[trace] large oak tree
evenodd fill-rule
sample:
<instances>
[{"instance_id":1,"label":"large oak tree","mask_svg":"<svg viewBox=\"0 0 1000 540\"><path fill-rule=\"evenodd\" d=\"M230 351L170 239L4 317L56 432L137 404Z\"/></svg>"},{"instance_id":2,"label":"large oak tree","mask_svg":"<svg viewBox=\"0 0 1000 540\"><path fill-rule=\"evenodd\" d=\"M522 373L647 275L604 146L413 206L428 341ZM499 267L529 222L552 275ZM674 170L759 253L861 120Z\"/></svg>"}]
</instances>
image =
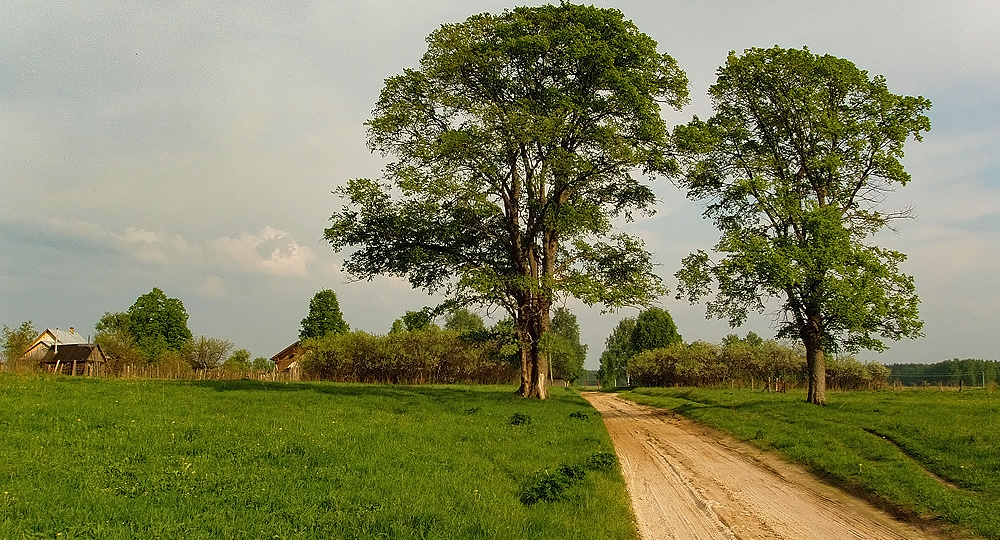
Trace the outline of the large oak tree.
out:
<instances>
[{"instance_id":1,"label":"large oak tree","mask_svg":"<svg viewBox=\"0 0 1000 540\"><path fill-rule=\"evenodd\" d=\"M930 129L928 99L891 94L882 76L871 76L847 60L803 50L775 48L748 50L742 55L731 53L710 91L715 113L707 122L697 119L674 130L679 143L690 158L683 182L690 198L707 202L706 216L714 221L722 235L715 249L723 257L714 261L703 250L688 256L678 274L680 295L695 300L711 292L713 282L718 284L717 294L708 304L709 315L728 319L733 326L743 324L749 311L763 311L769 298L778 302L779 336L800 339L806 348L809 385L808 402L825 403L824 352L885 349L882 339L918 338L921 328L913 279L897 268L905 254L873 245L871 237L908 212L883 210L884 194L911 180L900 161L905 141Z\"/></svg>"},{"instance_id":2,"label":"large oak tree","mask_svg":"<svg viewBox=\"0 0 1000 540\"><path fill-rule=\"evenodd\" d=\"M664 291L640 239L616 232L612 223L635 212L653 213L654 195L644 180L676 169L667 149L669 133L661 116L660 103L679 108L687 99L687 79L670 56L657 52L655 41L640 31L618 11L563 3L557 6L521 7L497 15L481 13L460 23L444 25L431 34L419 67L387 79L368 126L370 148L396 160L385 168L383 180L355 179L339 191L348 204L332 217L325 235L336 251L355 247L344 266L356 278L369 279L377 275L405 276L414 287L444 294L451 305L499 305L512 316L521 344L521 395L546 397L544 335L549 330L551 305L559 295L572 295L589 304L612 306L646 304Z\"/></svg>"}]
</instances>

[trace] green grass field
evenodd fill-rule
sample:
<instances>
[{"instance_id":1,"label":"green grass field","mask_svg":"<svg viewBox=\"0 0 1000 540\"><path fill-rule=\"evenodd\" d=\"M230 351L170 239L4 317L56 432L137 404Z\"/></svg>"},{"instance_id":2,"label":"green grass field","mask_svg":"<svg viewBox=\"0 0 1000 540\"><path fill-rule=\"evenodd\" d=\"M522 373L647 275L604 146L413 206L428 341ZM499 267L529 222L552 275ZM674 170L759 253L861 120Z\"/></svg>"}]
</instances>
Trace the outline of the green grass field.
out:
<instances>
[{"instance_id":1,"label":"green grass field","mask_svg":"<svg viewBox=\"0 0 1000 540\"><path fill-rule=\"evenodd\" d=\"M688 417L730 433L761 448L776 451L822 475L836 485L843 486L908 518L934 519L988 538L1000 539L1000 396L981 389L945 392L922 390L829 393L826 408L806 404L804 392L772 393L744 390L713 390L670 388L641 388L622 394L636 402L674 410Z\"/></svg>"},{"instance_id":2,"label":"green grass field","mask_svg":"<svg viewBox=\"0 0 1000 540\"><path fill-rule=\"evenodd\" d=\"M0 487L0 538L369 538L636 539L625 486L617 469L586 466L613 450L598 414L574 391L555 389L549 402L522 401L507 387L415 387L304 383L134 381L0 376ZM523 503L526 488L541 497L541 502ZM572 482L546 483L571 477Z\"/></svg>"}]
</instances>

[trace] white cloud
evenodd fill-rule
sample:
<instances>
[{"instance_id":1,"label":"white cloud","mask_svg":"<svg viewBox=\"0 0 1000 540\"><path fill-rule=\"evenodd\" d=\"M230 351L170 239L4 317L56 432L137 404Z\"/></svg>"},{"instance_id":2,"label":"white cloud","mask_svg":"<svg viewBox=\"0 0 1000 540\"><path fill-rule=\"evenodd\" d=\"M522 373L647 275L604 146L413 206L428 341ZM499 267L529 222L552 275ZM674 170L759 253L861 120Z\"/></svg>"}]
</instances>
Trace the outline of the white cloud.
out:
<instances>
[{"instance_id":1,"label":"white cloud","mask_svg":"<svg viewBox=\"0 0 1000 540\"><path fill-rule=\"evenodd\" d=\"M102 246L127 256L137 262L162 268L183 269L188 272L203 272L269 276L281 278L309 278L312 273L311 268L317 260L317 254L313 249L298 242L287 232L267 225L254 232L244 232L235 237L224 236L201 242L191 242L180 234L130 227L121 232L110 231L87 221L54 219L44 222L29 222L22 225L58 242ZM206 281L207 290L220 291L221 278L212 274L214 280Z\"/></svg>"},{"instance_id":2,"label":"white cloud","mask_svg":"<svg viewBox=\"0 0 1000 540\"><path fill-rule=\"evenodd\" d=\"M294 240L287 240L289 233L266 225L255 233L243 233L236 238L226 236L206 242L206 248L220 265L232 265L239 271L283 277L297 277L306 278L310 276L309 266L316 258L316 254L310 247L302 245ZM261 252L266 250L266 255Z\"/></svg>"}]
</instances>

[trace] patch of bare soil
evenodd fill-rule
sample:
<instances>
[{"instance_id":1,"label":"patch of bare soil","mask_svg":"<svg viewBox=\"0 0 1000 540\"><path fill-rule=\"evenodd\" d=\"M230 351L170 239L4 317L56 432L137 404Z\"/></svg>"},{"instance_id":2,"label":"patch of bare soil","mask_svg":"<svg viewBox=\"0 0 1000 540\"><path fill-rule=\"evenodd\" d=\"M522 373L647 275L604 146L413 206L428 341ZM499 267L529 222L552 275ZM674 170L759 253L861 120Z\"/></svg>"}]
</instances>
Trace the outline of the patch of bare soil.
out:
<instances>
[{"instance_id":1,"label":"patch of bare soil","mask_svg":"<svg viewBox=\"0 0 1000 540\"><path fill-rule=\"evenodd\" d=\"M910 540L935 538L911 525L897 521L884 512L817 479L802 468L788 463L670 412L634 404L611 394L585 393L584 397L602 414L623 470L642 537L646 540L673 539L766 539L841 540L845 539Z\"/></svg>"}]
</instances>

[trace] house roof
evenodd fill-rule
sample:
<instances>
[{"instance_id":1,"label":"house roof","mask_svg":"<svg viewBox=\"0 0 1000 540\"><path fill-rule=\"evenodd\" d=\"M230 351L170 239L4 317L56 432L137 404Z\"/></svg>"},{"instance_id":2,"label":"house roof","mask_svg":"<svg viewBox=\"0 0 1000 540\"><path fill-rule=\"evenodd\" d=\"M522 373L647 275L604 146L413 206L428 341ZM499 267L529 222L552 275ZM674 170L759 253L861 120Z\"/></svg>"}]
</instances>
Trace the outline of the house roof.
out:
<instances>
[{"instance_id":1,"label":"house roof","mask_svg":"<svg viewBox=\"0 0 1000 540\"><path fill-rule=\"evenodd\" d=\"M80 334L75 332L72 328L68 331L47 328L35 341L36 343L40 341L50 345L57 342L59 345L78 344L87 344L87 339Z\"/></svg>"},{"instance_id":2,"label":"house roof","mask_svg":"<svg viewBox=\"0 0 1000 540\"><path fill-rule=\"evenodd\" d=\"M58 348L51 349L46 353L40 363L53 364L57 362L65 364L76 362L85 362L91 359L92 354L97 351L99 357L92 360L101 362L106 361L104 354L98 345L85 343L81 344L73 344L60 344Z\"/></svg>"},{"instance_id":3,"label":"house roof","mask_svg":"<svg viewBox=\"0 0 1000 540\"><path fill-rule=\"evenodd\" d=\"M296 341L272 357L271 359L275 364L276 371L286 371L295 362L302 353L302 348L299 341Z\"/></svg>"},{"instance_id":4,"label":"house roof","mask_svg":"<svg viewBox=\"0 0 1000 540\"><path fill-rule=\"evenodd\" d=\"M72 328L68 331L48 328L40 334L24 352L24 356L33 355L41 355L45 351L52 348L56 345L60 346L79 344L87 344L88 340L81 335L75 332Z\"/></svg>"},{"instance_id":5,"label":"house roof","mask_svg":"<svg viewBox=\"0 0 1000 540\"><path fill-rule=\"evenodd\" d=\"M279 352L270 358L271 360L276 362L281 359L287 357L296 356L301 348L300 341L296 341Z\"/></svg>"}]
</instances>

